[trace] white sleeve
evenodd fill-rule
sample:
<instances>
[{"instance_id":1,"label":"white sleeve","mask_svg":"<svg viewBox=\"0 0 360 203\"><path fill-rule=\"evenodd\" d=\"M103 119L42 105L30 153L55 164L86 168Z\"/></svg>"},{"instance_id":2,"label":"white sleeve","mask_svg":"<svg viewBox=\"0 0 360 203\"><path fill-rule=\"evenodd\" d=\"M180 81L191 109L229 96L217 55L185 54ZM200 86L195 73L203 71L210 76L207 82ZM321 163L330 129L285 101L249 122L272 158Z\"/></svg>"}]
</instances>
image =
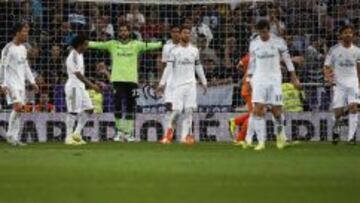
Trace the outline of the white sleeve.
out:
<instances>
[{"instance_id":1,"label":"white sleeve","mask_svg":"<svg viewBox=\"0 0 360 203\"><path fill-rule=\"evenodd\" d=\"M11 57L11 53L10 48L6 48L8 49L2 51L1 55L1 59L0 78L1 86L6 86L7 82L6 79L9 78L5 75L7 75L7 70L11 64L10 63Z\"/></svg>"},{"instance_id":2,"label":"white sleeve","mask_svg":"<svg viewBox=\"0 0 360 203\"><path fill-rule=\"evenodd\" d=\"M165 45L163 46L162 55L161 62L164 63L168 62L167 61L167 57L168 53L166 52L168 52L167 47L169 47Z\"/></svg>"},{"instance_id":3,"label":"white sleeve","mask_svg":"<svg viewBox=\"0 0 360 203\"><path fill-rule=\"evenodd\" d=\"M327 55L326 56L324 64L324 66L328 66L332 67L334 64L333 49L330 49Z\"/></svg>"},{"instance_id":4,"label":"white sleeve","mask_svg":"<svg viewBox=\"0 0 360 203\"><path fill-rule=\"evenodd\" d=\"M160 81L160 86L161 86L165 85L168 80L168 79L171 75L173 70L175 61L175 57L174 57L173 53L170 53L168 58L167 59L167 64L164 71Z\"/></svg>"},{"instance_id":5,"label":"white sleeve","mask_svg":"<svg viewBox=\"0 0 360 203\"><path fill-rule=\"evenodd\" d=\"M290 72L294 72L295 70L295 68L292 62L291 57L289 53L289 51L285 41L283 40L280 41L280 46L279 50L282 58L286 65L288 71Z\"/></svg>"},{"instance_id":6,"label":"white sleeve","mask_svg":"<svg viewBox=\"0 0 360 203\"><path fill-rule=\"evenodd\" d=\"M32 73L29 65L27 60L26 58L25 67L25 75L27 80L32 84L36 83L35 82L35 81L34 77Z\"/></svg>"},{"instance_id":7,"label":"white sleeve","mask_svg":"<svg viewBox=\"0 0 360 203\"><path fill-rule=\"evenodd\" d=\"M69 55L69 57L66 63L67 67L69 71L70 72L72 73L79 72L78 68L79 60L79 56L78 58L77 54L73 53L74 54Z\"/></svg>"},{"instance_id":8,"label":"white sleeve","mask_svg":"<svg viewBox=\"0 0 360 203\"><path fill-rule=\"evenodd\" d=\"M1 52L0 67L0 85L2 86L4 82L4 73L5 69L4 65L5 66L4 62L5 60L4 55L4 51Z\"/></svg>"},{"instance_id":9,"label":"white sleeve","mask_svg":"<svg viewBox=\"0 0 360 203\"><path fill-rule=\"evenodd\" d=\"M203 85L206 86L207 84L207 80L204 72L203 67L201 64L200 59L199 52L197 49L197 53L195 61L195 69L196 73L200 80Z\"/></svg>"},{"instance_id":10,"label":"white sleeve","mask_svg":"<svg viewBox=\"0 0 360 203\"><path fill-rule=\"evenodd\" d=\"M249 59L248 70L247 72L249 77L250 77L254 74L256 67L256 61L254 46L254 42L250 42L249 51Z\"/></svg>"}]
</instances>

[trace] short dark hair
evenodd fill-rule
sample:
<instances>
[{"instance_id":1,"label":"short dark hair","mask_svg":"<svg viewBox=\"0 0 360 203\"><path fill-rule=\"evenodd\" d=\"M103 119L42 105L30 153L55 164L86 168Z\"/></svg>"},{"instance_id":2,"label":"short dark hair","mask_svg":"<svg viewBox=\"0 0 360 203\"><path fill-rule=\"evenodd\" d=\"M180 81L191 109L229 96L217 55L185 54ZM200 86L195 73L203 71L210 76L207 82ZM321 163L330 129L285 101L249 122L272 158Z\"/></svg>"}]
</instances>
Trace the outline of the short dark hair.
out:
<instances>
[{"instance_id":1,"label":"short dark hair","mask_svg":"<svg viewBox=\"0 0 360 203\"><path fill-rule=\"evenodd\" d=\"M170 26L170 30L175 29L173 28L178 28L181 27L177 24L173 24Z\"/></svg>"},{"instance_id":2,"label":"short dark hair","mask_svg":"<svg viewBox=\"0 0 360 203\"><path fill-rule=\"evenodd\" d=\"M259 20L256 24L255 27L257 30L261 30L266 29L270 30L270 24L268 20L262 19L263 20Z\"/></svg>"},{"instance_id":3,"label":"short dark hair","mask_svg":"<svg viewBox=\"0 0 360 203\"><path fill-rule=\"evenodd\" d=\"M341 27L340 26L339 33L340 34L342 34L345 30L350 29L353 31L354 31L354 29L352 25L345 25Z\"/></svg>"},{"instance_id":4,"label":"short dark hair","mask_svg":"<svg viewBox=\"0 0 360 203\"><path fill-rule=\"evenodd\" d=\"M12 29L12 35L15 36L18 32L22 32L20 31L25 27L30 25L26 22L18 22L16 23L15 23Z\"/></svg>"},{"instance_id":5,"label":"short dark hair","mask_svg":"<svg viewBox=\"0 0 360 203\"><path fill-rule=\"evenodd\" d=\"M124 23L122 25L121 23L118 27L118 31L121 27L126 27L129 32L130 30L130 26L128 24Z\"/></svg>"},{"instance_id":6,"label":"short dark hair","mask_svg":"<svg viewBox=\"0 0 360 203\"><path fill-rule=\"evenodd\" d=\"M80 46L87 42L87 38L83 35L77 35L72 39L71 44L71 46L76 49Z\"/></svg>"},{"instance_id":7,"label":"short dark hair","mask_svg":"<svg viewBox=\"0 0 360 203\"><path fill-rule=\"evenodd\" d=\"M185 29L187 29L191 31L191 28L190 27L186 25L183 25L181 26L179 31L181 32Z\"/></svg>"}]
</instances>

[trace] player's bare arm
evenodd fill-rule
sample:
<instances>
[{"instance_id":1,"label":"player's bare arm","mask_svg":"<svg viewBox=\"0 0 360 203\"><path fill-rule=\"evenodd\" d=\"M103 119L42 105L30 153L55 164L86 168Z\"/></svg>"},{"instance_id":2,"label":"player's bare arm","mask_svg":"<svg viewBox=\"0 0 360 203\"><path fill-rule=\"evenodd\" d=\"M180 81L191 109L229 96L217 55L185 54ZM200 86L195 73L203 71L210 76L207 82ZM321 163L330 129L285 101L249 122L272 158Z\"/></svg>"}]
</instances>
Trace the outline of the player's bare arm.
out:
<instances>
[{"instance_id":1,"label":"player's bare arm","mask_svg":"<svg viewBox=\"0 0 360 203\"><path fill-rule=\"evenodd\" d=\"M86 85L92 89L93 89L98 92L101 92L101 90L99 86L92 82L82 74L80 73L82 72L74 72L75 76Z\"/></svg>"}]
</instances>

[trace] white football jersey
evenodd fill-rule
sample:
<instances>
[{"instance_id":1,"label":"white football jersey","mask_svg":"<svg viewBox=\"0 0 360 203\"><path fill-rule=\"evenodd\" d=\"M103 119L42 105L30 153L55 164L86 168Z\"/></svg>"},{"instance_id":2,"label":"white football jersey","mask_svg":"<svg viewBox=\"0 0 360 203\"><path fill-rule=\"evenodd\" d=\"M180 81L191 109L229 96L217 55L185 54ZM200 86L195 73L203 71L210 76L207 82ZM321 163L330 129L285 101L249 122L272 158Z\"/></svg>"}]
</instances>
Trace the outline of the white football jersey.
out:
<instances>
[{"instance_id":1,"label":"white football jersey","mask_svg":"<svg viewBox=\"0 0 360 203\"><path fill-rule=\"evenodd\" d=\"M360 50L358 46L352 45L348 48L343 47L340 43L331 48L325 60L325 66L331 66L334 70L334 76L335 84L340 86L349 87L358 86L358 80L357 65L360 61Z\"/></svg>"},{"instance_id":2,"label":"white football jersey","mask_svg":"<svg viewBox=\"0 0 360 203\"><path fill-rule=\"evenodd\" d=\"M167 84L172 87L180 86L185 84L196 83L195 71L196 65L200 65L199 50L195 47L190 44L186 47L184 47L179 45L173 48L170 53L168 59L168 63L173 63L171 74L168 81L171 84Z\"/></svg>"},{"instance_id":3,"label":"white football jersey","mask_svg":"<svg viewBox=\"0 0 360 203\"><path fill-rule=\"evenodd\" d=\"M35 80L29 66L27 59L27 50L23 44L17 45L10 41L3 49L1 53L2 85L10 87L14 89L25 90L25 83L27 79L31 83L35 83Z\"/></svg>"},{"instance_id":4,"label":"white football jersey","mask_svg":"<svg viewBox=\"0 0 360 203\"><path fill-rule=\"evenodd\" d=\"M168 59L170 52L176 45L177 44L174 44L172 40L170 40L163 46L162 55L161 62L164 63L166 63Z\"/></svg>"},{"instance_id":5,"label":"white football jersey","mask_svg":"<svg viewBox=\"0 0 360 203\"><path fill-rule=\"evenodd\" d=\"M72 86L85 88L85 84L80 80L77 77L74 73L76 72L80 72L83 76L84 74L84 63L83 54L78 53L75 49L72 49L69 54L66 60L66 62L68 78L67 84Z\"/></svg>"},{"instance_id":6,"label":"white football jersey","mask_svg":"<svg viewBox=\"0 0 360 203\"><path fill-rule=\"evenodd\" d=\"M258 83L274 84L278 84L282 82L282 76L280 62L281 58L285 61L288 71L294 71L294 67L290 57L286 43L283 39L271 34L270 39L266 41L261 40L259 36L251 41L249 50L250 56L250 63L249 74L253 75L251 79L253 83L260 82Z\"/></svg>"}]
</instances>

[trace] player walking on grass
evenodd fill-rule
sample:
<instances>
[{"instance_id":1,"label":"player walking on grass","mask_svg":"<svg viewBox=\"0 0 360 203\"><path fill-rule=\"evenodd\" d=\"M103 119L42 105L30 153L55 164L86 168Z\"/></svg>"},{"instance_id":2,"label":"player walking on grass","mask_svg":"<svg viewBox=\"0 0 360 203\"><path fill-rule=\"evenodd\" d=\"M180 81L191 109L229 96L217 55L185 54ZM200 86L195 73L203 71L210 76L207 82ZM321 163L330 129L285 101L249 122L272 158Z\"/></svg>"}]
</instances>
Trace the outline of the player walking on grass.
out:
<instances>
[{"instance_id":1,"label":"player walking on grass","mask_svg":"<svg viewBox=\"0 0 360 203\"><path fill-rule=\"evenodd\" d=\"M86 90L85 85L96 91L100 92L100 88L84 76L84 63L83 54L86 50L88 46L88 42L85 37L81 36L76 36L72 42L72 49L69 54L66 60L66 65L67 69L68 79L65 85L66 102L68 113L66 120L67 127L66 130L66 135L65 144L72 145L77 145L86 144L86 142L82 139L81 132L85 125L89 116L94 112L94 108L89 95ZM74 132L73 131L76 119L78 119L78 122Z\"/></svg>"},{"instance_id":2,"label":"player walking on grass","mask_svg":"<svg viewBox=\"0 0 360 203\"><path fill-rule=\"evenodd\" d=\"M172 120L172 123L169 124L172 125L165 128L165 133L162 140L159 142L163 143L167 142L166 136L167 137L171 138L173 137L174 129L173 123L177 120L177 115L173 118L170 117L173 115L170 108L169 110L170 105L171 107L171 99L170 95L172 90L167 86L169 85L165 85L164 90L164 95L163 95L166 107L166 114L164 120L164 126L165 126L170 122L167 120ZM178 45L180 39L179 32L179 27L174 25L173 27L172 25L170 36L171 34L171 40L170 40L164 45L162 55L162 61L164 69L165 70L170 53L175 46ZM167 81L166 84L169 84L170 81ZM168 79L171 79L170 75L169 77L168 75Z\"/></svg>"},{"instance_id":3,"label":"player walking on grass","mask_svg":"<svg viewBox=\"0 0 360 203\"><path fill-rule=\"evenodd\" d=\"M173 138L173 129L172 124L175 117L183 113L184 117L182 124L181 138L180 142L186 144L193 144L195 140L192 134L192 115L195 108L197 108L196 95L196 82L195 71L199 78L206 94L207 89L207 82L202 65L200 63L199 50L190 43L190 38L191 32L190 28L183 26L180 30L180 43L171 50L167 61L167 65L163 74L159 85L157 89L157 93L163 93L165 85L169 94L167 96L168 101L167 108L169 117L166 121L166 132L167 132L161 141L161 143L166 144L171 143Z\"/></svg>"},{"instance_id":4,"label":"player walking on grass","mask_svg":"<svg viewBox=\"0 0 360 203\"><path fill-rule=\"evenodd\" d=\"M282 110L282 90L281 86L282 80L282 76L280 63L280 59L282 59L291 75L291 80L296 88L300 88L300 83L295 71L295 69L290 57L287 46L284 40L270 33L270 26L268 20L261 20L256 24L256 28L259 34L256 38L251 41L249 50L250 56L248 75L252 90L252 102L254 105L254 110L250 117L246 140L247 145L252 145L253 135L256 133L258 140L258 144L255 148L255 150L261 150L265 149L266 129L265 116L266 110L266 106L270 104L274 123L277 142L277 147L280 149L284 148L287 139L284 130L284 116Z\"/></svg>"},{"instance_id":5,"label":"player walking on grass","mask_svg":"<svg viewBox=\"0 0 360 203\"><path fill-rule=\"evenodd\" d=\"M25 144L21 142L19 132L20 134L20 119L25 103L26 80L29 81L32 88L37 93L39 89L35 82L35 80L27 60L27 50L23 44L27 41L29 33L30 28L29 24L24 23L14 25L13 36L14 34L13 40L4 47L1 54L2 63L1 72L2 77L1 86L2 91L4 91L7 97L7 103L12 106L12 110L10 114L9 120L9 124L8 129L6 135L7 142L15 146L24 146Z\"/></svg>"},{"instance_id":6,"label":"player walking on grass","mask_svg":"<svg viewBox=\"0 0 360 203\"><path fill-rule=\"evenodd\" d=\"M88 47L95 49L105 50L110 53L112 60L112 66L110 80L112 83L114 91L115 107L115 118L117 133L114 140L119 142L122 137L126 141L135 141L133 134L134 132L134 125L136 101L135 98L138 85L138 58L141 53L145 51L158 49L162 47L162 42L144 42L136 40L132 40L130 37L130 33L129 26L125 25L121 25L119 28L118 33L119 40L112 40L104 42L90 42Z\"/></svg>"},{"instance_id":7,"label":"player walking on grass","mask_svg":"<svg viewBox=\"0 0 360 203\"><path fill-rule=\"evenodd\" d=\"M253 110L253 105L251 99L251 89L247 80L248 78L247 72L250 55L246 54L240 61L238 65L238 68L243 68L244 72L244 77L243 75L242 83L241 94L246 103L246 106L248 110L248 112L238 116L229 120L229 127L231 135L233 135L234 134L236 129L238 128L238 132L236 134L235 140L235 145L245 147L245 139L248 127L248 123L250 115Z\"/></svg>"},{"instance_id":8,"label":"player walking on grass","mask_svg":"<svg viewBox=\"0 0 360 203\"><path fill-rule=\"evenodd\" d=\"M359 83L360 77L359 73L360 69L360 48L353 44L354 32L352 26L345 26L340 29L340 42L331 48L325 60L324 73L326 82L331 85L334 85L333 90L332 108L333 108L335 116L335 123L333 129L333 144L337 144L340 140L341 117L346 116L345 109L347 108L349 112L349 128L347 141L351 144L356 144L356 133L358 122L357 106L360 102L359 89Z\"/></svg>"}]
</instances>

